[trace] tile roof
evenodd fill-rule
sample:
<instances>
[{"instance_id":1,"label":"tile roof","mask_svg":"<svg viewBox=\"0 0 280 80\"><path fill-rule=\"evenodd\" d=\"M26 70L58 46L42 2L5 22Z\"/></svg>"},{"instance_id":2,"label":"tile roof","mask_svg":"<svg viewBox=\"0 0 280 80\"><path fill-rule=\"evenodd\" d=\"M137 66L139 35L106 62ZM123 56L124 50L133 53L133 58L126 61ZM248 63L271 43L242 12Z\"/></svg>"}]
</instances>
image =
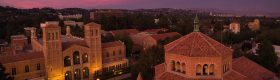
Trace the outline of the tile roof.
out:
<instances>
[{"instance_id":1,"label":"tile roof","mask_svg":"<svg viewBox=\"0 0 280 80\"><path fill-rule=\"evenodd\" d=\"M221 79L217 79L209 77L210 78L205 78L201 79L197 78L187 78L180 75L175 74L168 72L163 73L160 77L159 77L156 79L161 80L223 80ZM226 78L225 80L227 80Z\"/></svg>"},{"instance_id":2,"label":"tile roof","mask_svg":"<svg viewBox=\"0 0 280 80\"><path fill-rule=\"evenodd\" d=\"M204 34L200 32L193 32L180 38L166 45L165 46L165 51L168 53L180 54L181 55L193 57L212 57L223 56L229 54L231 55L233 50L228 47L227 47L213 39Z\"/></svg>"},{"instance_id":3,"label":"tile roof","mask_svg":"<svg viewBox=\"0 0 280 80\"><path fill-rule=\"evenodd\" d=\"M145 39L151 35L151 34L146 33L143 32L133 35L130 36L133 42L133 44L137 44L138 45L143 46L145 40L143 39Z\"/></svg>"},{"instance_id":4,"label":"tile roof","mask_svg":"<svg viewBox=\"0 0 280 80\"><path fill-rule=\"evenodd\" d=\"M246 76L251 80L270 80L274 78L275 76L276 75L272 72L268 70L254 62L245 57L241 57L233 60L233 64L232 66L233 70L241 74Z\"/></svg>"},{"instance_id":5,"label":"tile roof","mask_svg":"<svg viewBox=\"0 0 280 80\"><path fill-rule=\"evenodd\" d=\"M88 47L88 46L85 40L81 38L73 37L69 37L62 35L64 36L61 36L62 45L62 49L63 51L69 48L73 45L78 45L86 47Z\"/></svg>"},{"instance_id":6,"label":"tile roof","mask_svg":"<svg viewBox=\"0 0 280 80\"><path fill-rule=\"evenodd\" d=\"M88 23L84 26L97 26L101 27L101 25L94 22L89 22L91 23Z\"/></svg>"},{"instance_id":7,"label":"tile roof","mask_svg":"<svg viewBox=\"0 0 280 80\"><path fill-rule=\"evenodd\" d=\"M110 31L113 35L126 34L126 33L130 35L134 35L140 32L136 29L122 29L120 30L114 30Z\"/></svg>"},{"instance_id":8,"label":"tile roof","mask_svg":"<svg viewBox=\"0 0 280 80\"><path fill-rule=\"evenodd\" d=\"M73 37L75 36L71 37L67 37L66 35L61 35L62 47L62 51L63 51L69 48L73 45L78 45L86 47L88 47L87 43L86 42L83 38ZM43 41L41 37L39 40L38 38L38 42L42 45L43 45Z\"/></svg>"},{"instance_id":9,"label":"tile roof","mask_svg":"<svg viewBox=\"0 0 280 80\"><path fill-rule=\"evenodd\" d=\"M14 39L26 39L28 38L24 35L12 35L11 38Z\"/></svg>"},{"instance_id":10,"label":"tile roof","mask_svg":"<svg viewBox=\"0 0 280 80\"><path fill-rule=\"evenodd\" d=\"M102 48L107 48L112 47L123 46L124 45L123 42L122 42L118 40L118 41L109 42L105 43L102 43Z\"/></svg>"},{"instance_id":11,"label":"tile roof","mask_svg":"<svg viewBox=\"0 0 280 80\"><path fill-rule=\"evenodd\" d=\"M157 41L162 40L163 40L169 37L173 37L179 35L180 36L182 35L177 32L168 32L170 33L165 33L152 35L150 36Z\"/></svg>"},{"instance_id":12,"label":"tile roof","mask_svg":"<svg viewBox=\"0 0 280 80\"><path fill-rule=\"evenodd\" d=\"M59 26L58 25L50 24L44 24L40 26L43 28L58 28Z\"/></svg>"},{"instance_id":13,"label":"tile roof","mask_svg":"<svg viewBox=\"0 0 280 80\"><path fill-rule=\"evenodd\" d=\"M143 32L147 32L152 33L157 33L161 31L165 31L169 30L165 28L162 28L158 29L148 29Z\"/></svg>"},{"instance_id":14,"label":"tile roof","mask_svg":"<svg viewBox=\"0 0 280 80\"><path fill-rule=\"evenodd\" d=\"M44 58L44 56L43 52L29 52L25 53L20 53L15 55L1 56L0 57L0 63L4 64L11 63L19 61L29 60L33 59Z\"/></svg>"},{"instance_id":15,"label":"tile roof","mask_svg":"<svg viewBox=\"0 0 280 80\"><path fill-rule=\"evenodd\" d=\"M246 76L235 71L231 71L227 73L226 72L225 76L222 77L226 80L248 80L250 79Z\"/></svg>"},{"instance_id":16,"label":"tile roof","mask_svg":"<svg viewBox=\"0 0 280 80\"><path fill-rule=\"evenodd\" d=\"M157 75L161 75L166 72L166 70L165 66L166 68L165 63L161 63L163 64L159 64L155 66L155 74Z\"/></svg>"}]
</instances>

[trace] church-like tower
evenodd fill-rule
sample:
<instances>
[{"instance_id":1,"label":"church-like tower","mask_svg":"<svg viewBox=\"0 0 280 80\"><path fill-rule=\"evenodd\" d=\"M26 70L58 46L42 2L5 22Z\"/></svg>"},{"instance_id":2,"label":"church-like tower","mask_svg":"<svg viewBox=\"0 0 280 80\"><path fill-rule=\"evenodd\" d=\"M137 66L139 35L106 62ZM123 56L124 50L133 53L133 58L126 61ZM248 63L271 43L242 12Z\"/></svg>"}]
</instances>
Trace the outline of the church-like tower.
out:
<instances>
[{"instance_id":1,"label":"church-like tower","mask_svg":"<svg viewBox=\"0 0 280 80\"><path fill-rule=\"evenodd\" d=\"M199 30L199 20L197 14L194 20L194 32L198 32Z\"/></svg>"},{"instance_id":2,"label":"church-like tower","mask_svg":"<svg viewBox=\"0 0 280 80\"><path fill-rule=\"evenodd\" d=\"M93 22L92 23L88 23L88 24L84 26L85 36L85 40L89 48L89 58L91 59L90 64L91 62L90 68L93 69L89 71L92 72L95 74L95 75L100 73L99 69L100 71L102 67L102 54L101 50L102 52L101 41L101 25L97 24Z\"/></svg>"},{"instance_id":3,"label":"church-like tower","mask_svg":"<svg viewBox=\"0 0 280 80\"><path fill-rule=\"evenodd\" d=\"M42 24L44 25L41 25L42 30L43 34L42 32L43 40L42 38L43 46L42 44L45 61L46 75L46 76L48 79L49 80L55 80L59 79L59 80L64 78L63 71L63 65L62 53L61 38L61 34L60 27L56 25L46 24Z\"/></svg>"}]
</instances>

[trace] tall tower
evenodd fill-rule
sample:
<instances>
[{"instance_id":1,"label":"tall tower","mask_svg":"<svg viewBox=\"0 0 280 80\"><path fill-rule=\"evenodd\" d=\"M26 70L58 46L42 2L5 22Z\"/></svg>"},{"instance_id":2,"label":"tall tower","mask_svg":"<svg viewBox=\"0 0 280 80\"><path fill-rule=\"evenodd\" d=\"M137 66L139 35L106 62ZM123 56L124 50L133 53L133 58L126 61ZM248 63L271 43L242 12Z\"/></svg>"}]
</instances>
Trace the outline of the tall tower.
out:
<instances>
[{"instance_id":1,"label":"tall tower","mask_svg":"<svg viewBox=\"0 0 280 80\"><path fill-rule=\"evenodd\" d=\"M197 15L196 14L194 21L194 32L198 32L199 30L199 20Z\"/></svg>"},{"instance_id":2,"label":"tall tower","mask_svg":"<svg viewBox=\"0 0 280 80\"><path fill-rule=\"evenodd\" d=\"M94 72L94 74L99 74L99 70L101 70L102 66L102 54L101 50L102 52L101 41L101 35L100 31L101 29L101 25L93 22L89 23L84 26L85 37L85 40L88 45L88 46L90 49L89 53L90 63L91 63L90 66L92 70L89 71Z\"/></svg>"},{"instance_id":3,"label":"tall tower","mask_svg":"<svg viewBox=\"0 0 280 80\"><path fill-rule=\"evenodd\" d=\"M42 24L41 26L43 34L43 51L45 59L45 60L46 73L48 80L60 80L64 78L63 70L63 61L61 41L60 35L61 35L60 27L56 25L46 24Z\"/></svg>"}]
</instances>

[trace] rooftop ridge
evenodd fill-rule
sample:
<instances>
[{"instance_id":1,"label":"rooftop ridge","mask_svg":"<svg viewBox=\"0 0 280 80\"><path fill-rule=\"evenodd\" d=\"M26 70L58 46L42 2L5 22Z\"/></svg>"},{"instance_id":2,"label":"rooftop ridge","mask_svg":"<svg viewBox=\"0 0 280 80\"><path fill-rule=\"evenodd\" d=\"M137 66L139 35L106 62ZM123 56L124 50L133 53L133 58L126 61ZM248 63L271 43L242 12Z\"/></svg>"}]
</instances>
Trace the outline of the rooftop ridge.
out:
<instances>
[{"instance_id":1,"label":"rooftop ridge","mask_svg":"<svg viewBox=\"0 0 280 80\"><path fill-rule=\"evenodd\" d=\"M193 47L195 46L192 45L191 48L189 57L190 56L192 55ZM194 35L194 39L199 36ZM193 40L192 44L194 44L195 42L195 40Z\"/></svg>"},{"instance_id":2,"label":"rooftop ridge","mask_svg":"<svg viewBox=\"0 0 280 80\"><path fill-rule=\"evenodd\" d=\"M210 40L212 40L217 43L221 44L221 46L226 48L230 49L232 49L219 42L209 37ZM203 35L201 36L208 37L207 35ZM220 50L219 52L221 53ZM233 50L231 50L231 51L232 51Z\"/></svg>"},{"instance_id":3,"label":"rooftop ridge","mask_svg":"<svg viewBox=\"0 0 280 80\"><path fill-rule=\"evenodd\" d=\"M221 43L204 34L200 32L193 32L180 38L164 46L165 51L170 53L183 55L191 57L201 57L206 56L210 57L224 56L232 53L232 50ZM225 51L220 51L223 50Z\"/></svg>"},{"instance_id":4,"label":"rooftop ridge","mask_svg":"<svg viewBox=\"0 0 280 80\"><path fill-rule=\"evenodd\" d=\"M221 57L223 55L212 45L214 44L212 44L207 40L204 38L209 36L203 36L204 34L203 35L200 31L198 35L201 36L202 39L206 41L209 46L211 46L211 48L215 50Z\"/></svg>"},{"instance_id":5,"label":"rooftop ridge","mask_svg":"<svg viewBox=\"0 0 280 80\"><path fill-rule=\"evenodd\" d=\"M191 36L184 36L180 38L165 45L165 46L169 46L173 48L170 48L165 51L168 51L172 49L180 43L189 37ZM172 46L171 44L176 44ZM194 33L191 33L188 35L192 34ZM178 43L174 43L177 42L178 41Z\"/></svg>"}]
</instances>

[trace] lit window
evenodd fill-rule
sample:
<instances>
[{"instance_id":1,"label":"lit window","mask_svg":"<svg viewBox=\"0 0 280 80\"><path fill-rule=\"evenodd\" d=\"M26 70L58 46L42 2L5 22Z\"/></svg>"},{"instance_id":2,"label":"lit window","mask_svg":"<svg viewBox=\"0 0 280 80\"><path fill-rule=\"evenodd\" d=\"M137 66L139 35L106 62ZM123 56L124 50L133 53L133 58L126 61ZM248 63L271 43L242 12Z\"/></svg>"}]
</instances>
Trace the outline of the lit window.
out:
<instances>
[{"instance_id":1,"label":"lit window","mask_svg":"<svg viewBox=\"0 0 280 80\"><path fill-rule=\"evenodd\" d=\"M78 50L77 52L76 50L73 54L74 61L73 59L74 66L76 64L80 64L80 58Z\"/></svg>"},{"instance_id":2,"label":"lit window","mask_svg":"<svg viewBox=\"0 0 280 80\"><path fill-rule=\"evenodd\" d=\"M83 70L83 77L85 78L89 78L89 68L85 67Z\"/></svg>"},{"instance_id":3,"label":"lit window","mask_svg":"<svg viewBox=\"0 0 280 80\"><path fill-rule=\"evenodd\" d=\"M71 60L69 56L65 56L67 57L64 57L64 65L65 67L70 66L71 66Z\"/></svg>"},{"instance_id":4,"label":"lit window","mask_svg":"<svg viewBox=\"0 0 280 80\"><path fill-rule=\"evenodd\" d=\"M72 75L70 71L67 71L65 74L65 80L72 80Z\"/></svg>"},{"instance_id":5,"label":"lit window","mask_svg":"<svg viewBox=\"0 0 280 80\"><path fill-rule=\"evenodd\" d=\"M80 80L81 78L81 76L80 69L76 69L74 73L74 80Z\"/></svg>"},{"instance_id":6,"label":"lit window","mask_svg":"<svg viewBox=\"0 0 280 80\"><path fill-rule=\"evenodd\" d=\"M88 57L87 53L84 53L82 59L83 57L83 63L87 63L88 61Z\"/></svg>"}]
</instances>

